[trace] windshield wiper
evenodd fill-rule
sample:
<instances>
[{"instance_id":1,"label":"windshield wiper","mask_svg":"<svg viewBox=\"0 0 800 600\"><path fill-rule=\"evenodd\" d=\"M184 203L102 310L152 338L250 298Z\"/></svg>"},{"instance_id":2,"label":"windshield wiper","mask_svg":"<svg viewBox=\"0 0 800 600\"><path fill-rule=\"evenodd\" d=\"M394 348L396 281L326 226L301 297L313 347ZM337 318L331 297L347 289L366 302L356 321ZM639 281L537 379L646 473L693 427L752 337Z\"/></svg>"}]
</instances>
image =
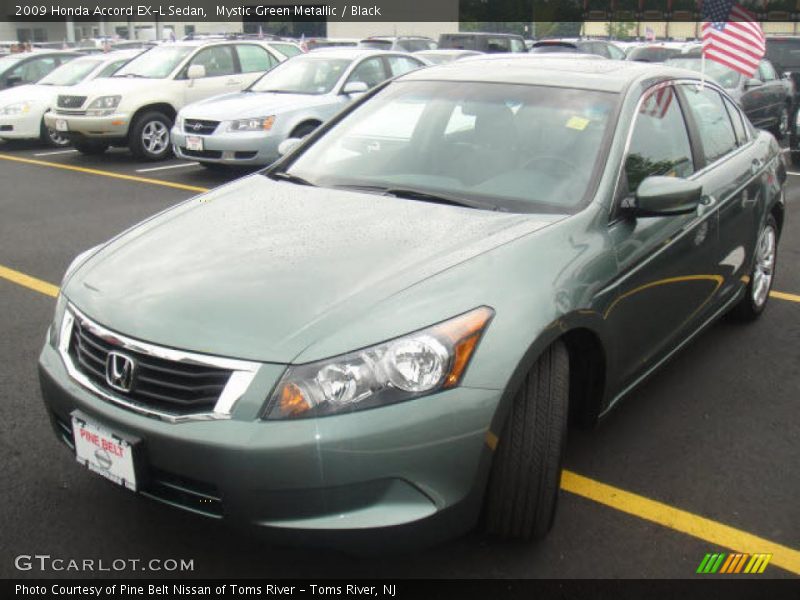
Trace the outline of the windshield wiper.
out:
<instances>
[{"instance_id":1,"label":"windshield wiper","mask_svg":"<svg viewBox=\"0 0 800 600\"><path fill-rule=\"evenodd\" d=\"M464 198L451 196L411 189L399 188L388 188L383 191L383 195L434 203L497 211L498 207L492 204L478 202Z\"/></svg>"},{"instance_id":2,"label":"windshield wiper","mask_svg":"<svg viewBox=\"0 0 800 600\"><path fill-rule=\"evenodd\" d=\"M303 178L289 173L284 171L272 171L274 172L267 173L267 177L274 180L283 181L299 185L303 185L308 186L315 187L314 184Z\"/></svg>"},{"instance_id":3,"label":"windshield wiper","mask_svg":"<svg viewBox=\"0 0 800 600\"><path fill-rule=\"evenodd\" d=\"M419 190L404 188L395 188L376 185L362 184L344 184L336 185L337 188L346 188L361 191L376 193L383 195L427 202L480 209L497 211L501 209L496 205L478 202L464 198L445 195Z\"/></svg>"},{"instance_id":4,"label":"windshield wiper","mask_svg":"<svg viewBox=\"0 0 800 600\"><path fill-rule=\"evenodd\" d=\"M116 75L112 75L112 77L127 78L147 78L147 76L145 75L140 74L136 73L125 73L127 74Z\"/></svg>"}]
</instances>

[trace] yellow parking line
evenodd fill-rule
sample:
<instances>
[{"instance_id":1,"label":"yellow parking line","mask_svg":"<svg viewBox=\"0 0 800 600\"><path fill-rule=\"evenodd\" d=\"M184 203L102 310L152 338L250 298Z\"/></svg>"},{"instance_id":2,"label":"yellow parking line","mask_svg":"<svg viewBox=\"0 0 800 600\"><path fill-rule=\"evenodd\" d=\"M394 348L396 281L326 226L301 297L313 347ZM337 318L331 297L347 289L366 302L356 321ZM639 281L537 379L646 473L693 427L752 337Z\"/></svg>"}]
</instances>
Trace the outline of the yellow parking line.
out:
<instances>
[{"instance_id":1,"label":"yellow parking line","mask_svg":"<svg viewBox=\"0 0 800 600\"><path fill-rule=\"evenodd\" d=\"M798 295L787 293L775 291L771 291L770 296L774 298L788 301L800 303L800 295Z\"/></svg>"},{"instance_id":2,"label":"yellow parking line","mask_svg":"<svg viewBox=\"0 0 800 600\"><path fill-rule=\"evenodd\" d=\"M209 191L209 188L200 187L157 179L119 173L64 164L47 161L18 157L0 153L0 159L28 164L55 168L88 174L102 176L124 180L156 185L201 193Z\"/></svg>"},{"instance_id":3,"label":"yellow parking line","mask_svg":"<svg viewBox=\"0 0 800 600\"><path fill-rule=\"evenodd\" d=\"M0 265L0 277L24 287L28 288L48 296L55 297L58 295L59 287L39 279L7 267Z\"/></svg>"},{"instance_id":4,"label":"yellow parking line","mask_svg":"<svg viewBox=\"0 0 800 600\"><path fill-rule=\"evenodd\" d=\"M758 553L773 553L772 563L795 574L800 574L800 551L788 547L720 523L645 497L602 483L564 469L562 473L561 488L569 492L662 526L700 539L713 545L751 554Z\"/></svg>"},{"instance_id":5,"label":"yellow parking line","mask_svg":"<svg viewBox=\"0 0 800 600\"><path fill-rule=\"evenodd\" d=\"M739 552L773 554L772 563L800 576L800 551L788 547L720 523L622 489L611 486L567 470L562 470L561 489L615 509L705 541L716 546L726 547ZM57 286L15 270L0 265L0 277L43 294L54 297L59 293ZM497 438L490 431L486 440L490 447L496 446ZM778 296L792 296L792 301L800 301L800 296L772 292Z\"/></svg>"}]
</instances>

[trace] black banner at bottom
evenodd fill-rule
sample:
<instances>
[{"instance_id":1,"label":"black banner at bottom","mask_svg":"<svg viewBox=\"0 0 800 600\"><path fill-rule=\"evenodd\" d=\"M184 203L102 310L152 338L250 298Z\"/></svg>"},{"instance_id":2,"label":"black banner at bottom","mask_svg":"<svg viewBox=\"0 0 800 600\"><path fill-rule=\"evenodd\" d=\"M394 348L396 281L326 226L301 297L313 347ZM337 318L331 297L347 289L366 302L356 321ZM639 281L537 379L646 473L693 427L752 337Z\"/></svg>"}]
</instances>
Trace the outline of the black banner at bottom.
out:
<instances>
[{"instance_id":1,"label":"black banner at bottom","mask_svg":"<svg viewBox=\"0 0 800 600\"><path fill-rule=\"evenodd\" d=\"M615 599L695 598L760 599L798 598L800 583L797 579L782 580L753 578L743 579L710 578L703 580L423 580L280 580L127 580L57 580L51 579L5 580L2 598L56 600L68 598L81 598L133 600L178 599L207 600L261 598L337 598L356 599L377 598L385 600L404 599L475 599L488 600L502 599L527 600L557 598Z\"/></svg>"}]
</instances>

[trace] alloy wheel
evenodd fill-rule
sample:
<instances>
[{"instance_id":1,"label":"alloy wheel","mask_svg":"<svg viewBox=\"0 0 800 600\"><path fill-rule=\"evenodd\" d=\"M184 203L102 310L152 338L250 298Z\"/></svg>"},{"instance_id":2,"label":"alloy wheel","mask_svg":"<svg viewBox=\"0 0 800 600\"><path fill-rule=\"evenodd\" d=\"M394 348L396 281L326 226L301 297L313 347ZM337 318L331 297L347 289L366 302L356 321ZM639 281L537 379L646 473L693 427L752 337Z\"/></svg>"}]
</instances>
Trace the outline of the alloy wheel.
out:
<instances>
[{"instance_id":1,"label":"alloy wheel","mask_svg":"<svg viewBox=\"0 0 800 600\"><path fill-rule=\"evenodd\" d=\"M763 231L759 240L756 252L756 262L753 274L752 296L752 300L755 306L760 307L766 303L773 279L776 256L776 246L777 236L774 228L768 224Z\"/></svg>"},{"instance_id":2,"label":"alloy wheel","mask_svg":"<svg viewBox=\"0 0 800 600\"><path fill-rule=\"evenodd\" d=\"M169 131L165 124L160 121L153 121L146 123L142 130L141 136L143 145L147 152L153 155L158 155L165 151L169 144Z\"/></svg>"}]
</instances>

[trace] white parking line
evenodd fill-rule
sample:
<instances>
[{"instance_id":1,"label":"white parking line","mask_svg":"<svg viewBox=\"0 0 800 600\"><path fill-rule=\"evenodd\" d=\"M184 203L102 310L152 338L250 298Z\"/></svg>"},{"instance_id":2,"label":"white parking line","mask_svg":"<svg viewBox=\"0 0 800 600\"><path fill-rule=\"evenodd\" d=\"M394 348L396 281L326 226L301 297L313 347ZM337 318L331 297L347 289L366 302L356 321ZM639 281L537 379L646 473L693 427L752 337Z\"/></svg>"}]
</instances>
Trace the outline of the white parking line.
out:
<instances>
[{"instance_id":1,"label":"white parking line","mask_svg":"<svg viewBox=\"0 0 800 600\"><path fill-rule=\"evenodd\" d=\"M39 157L44 156L50 156L63 154L76 153L79 151L75 149L70 149L68 150L52 151L40 153L36 153L33 155Z\"/></svg>"},{"instance_id":2,"label":"white parking line","mask_svg":"<svg viewBox=\"0 0 800 600\"><path fill-rule=\"evenodd\" d=\"M198 162L189 162L187 163L183 163L172 165L142 169L138 169L135 171L140 173L156 171L188 167L195 166L199 164Z\"/></svg>"}]
</instances>

